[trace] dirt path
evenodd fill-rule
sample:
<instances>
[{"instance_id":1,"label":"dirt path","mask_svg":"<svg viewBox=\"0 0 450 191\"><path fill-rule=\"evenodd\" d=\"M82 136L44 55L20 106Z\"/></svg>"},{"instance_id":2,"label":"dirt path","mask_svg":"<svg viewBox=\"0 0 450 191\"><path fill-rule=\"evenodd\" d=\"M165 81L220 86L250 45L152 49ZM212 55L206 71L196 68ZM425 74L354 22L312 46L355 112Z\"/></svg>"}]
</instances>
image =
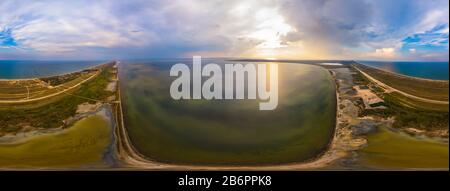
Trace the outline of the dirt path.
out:
<instances>
[{"instance_id":1,"label":"dirt path","mask_svg":"<svg viewBox=\"0 0 450 191\"><path fill-rule=\"evenodd\" d=\"M366 77L371 81L375 83L379 86L383 88L386 92L396 92L401 94L407 97L421 101L429 103L438 104L448 105L449 103L449 101L442 101L429 99L420 97L413 95L407 93L394 88L389 86L378 80L372 77L366 73L360 70L358 67L354 66L353 67Z\"/></svg>"}]
</instances>

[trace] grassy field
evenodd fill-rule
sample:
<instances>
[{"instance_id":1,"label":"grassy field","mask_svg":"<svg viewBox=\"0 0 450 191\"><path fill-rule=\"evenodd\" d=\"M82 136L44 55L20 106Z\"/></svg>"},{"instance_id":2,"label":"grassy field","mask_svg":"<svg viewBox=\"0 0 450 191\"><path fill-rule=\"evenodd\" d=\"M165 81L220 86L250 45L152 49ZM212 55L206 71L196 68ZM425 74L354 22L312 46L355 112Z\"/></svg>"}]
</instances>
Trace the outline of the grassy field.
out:
<instances>
[{"instance_id":1,"label":"grassy field","mask_svg":"<svg viewBox=\"0 0 450 191\"><path fill-rule=\"evenodd\" d=\"M429 80L414 78L396 74L359 64L356 64L356 67L374 78L391 87L397 89L406 93L420 97L434 100L447 101L449 100L449 81L443 81Z\"/></svg>"},{"instance_id":2,"label":"grassy field","mask_svg":"<svg viewBox=\"0 0 450 191\"><path fill-rule=\"evenodd\" d=\"M408 107L412 109L428 111L447 112L448 114L449 110L449 105L441 104L437 104L426 102L421 101L407 97L401 94L396 92L391 92L393 93L385 94L385 99L389 99L391 102L395 102L406 107Z\"/></svg>"},{"instance_id":3,"label":"grassy field","mask_svg":"<svg viewBox=\"0 0 450 191\"><path fill-rule=\"evenodd\" d=\"M406 135L392 132L385 128L380 128L379 131L368 136L368 146L360 151L359 163L364 166L377 169L398 169L429 168L427 169L436 168L449 170L449 147L448 143L443 143L436 141L419 139Z\"/></svg>"},{"instance_id":4,"label":"grassy field","mask_svg":"<svg viewBox=\"0 0 450 191\"><path fill-rule=\"evenodd\" d=\"M70 74L68 78L63 78L59 81L55 80L56 77L48 78L48 80L40 79L16 80L4 80L0 81L0 101L14 101L21 100L34 99L54 94L64 90L77 84L83 81L96 74L98 71L91 71L84 73L81 72ZM49 85L54 82L57 86Z\"/></svg>"},{"instance_id":5,"label":"grassy field","mask_svg":"<svg viewBox=\"0 0 450 191\"><path fill-rule=\"evenodd\" d=\"M17 100L24 99L28 97L29 96L27 95L34 96L43 92L48 91L48 88L41 82L43 81L35 80L26 80L12 81L8 81L2 80L4 81L0 81L0 100ZM28 94L28 90L29 90L29 94Z\"/></svg>"},{"instance_id":6,"label":"grassy field","mask_svg":"<svg viewBox=\"0 0 450 191\"><path fill-rule=\"evenodd\" d=\"M9 144L0 144L0 168L32 168L69 167L88 167L94 165L102 165L102 158L105 150L111 141L111 129L107 121L102 116L93 116L84 119L76 123L70 128L66 129L61 132L36 136L29 139L24 142Z\"/></svg>"}]
</instances>

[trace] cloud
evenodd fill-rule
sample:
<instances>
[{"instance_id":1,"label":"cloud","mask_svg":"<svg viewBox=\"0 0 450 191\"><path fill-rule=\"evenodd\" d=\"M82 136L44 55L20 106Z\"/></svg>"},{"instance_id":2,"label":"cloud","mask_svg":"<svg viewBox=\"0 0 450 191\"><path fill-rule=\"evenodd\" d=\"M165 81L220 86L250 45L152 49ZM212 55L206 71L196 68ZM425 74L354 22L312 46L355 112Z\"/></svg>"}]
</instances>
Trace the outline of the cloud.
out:
<instances>
[{"instance_id":1,"label":"cloud","mask_svg":"<svg viewBox=\"0 0 450 191\"><path fill-rule=\"evenodd\" d=\"M0 8L0 12L7 12L11 14L2 14L0 27L5 27L10 29L12 38L16 41L17 45L24 49L28 49L34 52L39 52L44 55L59 55L63 56L68 55L77 56L86 48L94 47L101 48L108 48L118 46L141 46L149 43L152 39L151 34L138 34L132 33L129 29L134 27L132 23L128 23L113 19L108 11L101 7L105 4L99 3L87 4L87 1L84 2L80 1L67 3L62 1L17 2L7 1L2 1ZM77 9L73 7L82 7Z\"/></svg>"},{"instance_id":2,"label":"cloud","mask_svg":"<svg viewBox=\"0 0 450 191\"><path fill-rule=\"evenodd\" d=\"M376 49L375 52L374 56L377 57L391 58L395 56L395 49L393 48L378 48L380 49Z\"/></svg>"},{"instance_id":3,"label":"cloud","mask_svg":"<svg viewBox=\"0 0 450 191\"><path fill-rule=\"evenodd\" d=\"M226 1L176 0L172 1L150 0L110 1L105 0L91 1L86 0L72 1L45 0L39 1L14 1L6 0L0 2L0 12L8 14L0 14L0 57L38 58L99 59L140 59L156 57L185 57L195 54L206 56L247 57L272 57L306 59L310 58L329 59L384 59L388 53L385 48L393 48L388 59L448 59L448 39L448 2L444 0L429 1L413 0L252 0L241 1L235 0ZM415 49L414 55L409 49Z\"/></svg>"},{"instance_id":4,"label":"cloud","mask_svg":"<svg viewBox=\"0 0 450 191\"><path fill-rule=\"evenodd\" d=\"M426 43L438 46L444 45L448 47L448 1L435 1L431 2L403 0L392 1L382 0L378 1L362 0L339 0L335 1L323 0L314 0L292 1L288 0L284 2L283 10L289 24L295 26L297 32L285 37L286 41L302 41L308 49L315 52L320 51L328 57L341 58L368 59L383 59L387 57L394 59L408 59L408 54L402 55L400 51L405 44L404 38L413 35L418 35L423 38L422 43ZM439 27L442 33L430 33L429 31L435 30ZM442 57L438 59L449 59Z\"/></svg>"}]
</instances>

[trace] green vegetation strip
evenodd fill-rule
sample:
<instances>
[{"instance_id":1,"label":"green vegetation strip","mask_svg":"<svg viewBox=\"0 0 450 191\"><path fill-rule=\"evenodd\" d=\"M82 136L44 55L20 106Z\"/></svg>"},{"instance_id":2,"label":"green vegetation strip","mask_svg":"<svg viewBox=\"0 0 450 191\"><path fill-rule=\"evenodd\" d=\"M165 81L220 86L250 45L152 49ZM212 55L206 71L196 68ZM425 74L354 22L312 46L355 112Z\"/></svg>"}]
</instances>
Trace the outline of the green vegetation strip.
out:
<instances>
[{"instance_id":1,"label":"green vegetation strip","mask_svg":"<svg viewBox=\"0 0 450 191\"><path fill-rule=\"evenodd\" d=\"M415 128L425 130L429 130L444 129L448 128L449 120L448 122L449 113L444 111L438 111L421 108L414 108L410 106L405 105L403 101L398 99L395 94L384 94L385 107L386 105L388 109L378 109L364 110L361 115L376 115L387 118L388 117L395 116L395 121L393 125L394 128Z\"/></svg>"}]
</instances>

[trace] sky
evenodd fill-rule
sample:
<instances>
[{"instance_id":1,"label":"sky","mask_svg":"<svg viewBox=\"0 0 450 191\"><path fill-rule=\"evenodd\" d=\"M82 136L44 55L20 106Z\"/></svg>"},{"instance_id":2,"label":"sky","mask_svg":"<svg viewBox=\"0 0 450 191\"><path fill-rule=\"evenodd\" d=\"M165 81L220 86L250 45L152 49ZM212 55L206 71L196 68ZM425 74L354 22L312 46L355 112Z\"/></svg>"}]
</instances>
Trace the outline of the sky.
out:
<instances>
[{"instance_id":1,"label":"sky","mask_svg":"<svg viewBox=\"0 0 450 191\"><path fill-rule=\"evenodd\" d=\"M189 57L196 55L207 57L231 57L277 59L331 59L429 61L449 61L449 5L447 0L251 0L169 0L129 0L125 1L113 0L65 0L0 0L0 60L49 59L67 59L90 60L168 58Z\"/></svg>"}]
</instances>

